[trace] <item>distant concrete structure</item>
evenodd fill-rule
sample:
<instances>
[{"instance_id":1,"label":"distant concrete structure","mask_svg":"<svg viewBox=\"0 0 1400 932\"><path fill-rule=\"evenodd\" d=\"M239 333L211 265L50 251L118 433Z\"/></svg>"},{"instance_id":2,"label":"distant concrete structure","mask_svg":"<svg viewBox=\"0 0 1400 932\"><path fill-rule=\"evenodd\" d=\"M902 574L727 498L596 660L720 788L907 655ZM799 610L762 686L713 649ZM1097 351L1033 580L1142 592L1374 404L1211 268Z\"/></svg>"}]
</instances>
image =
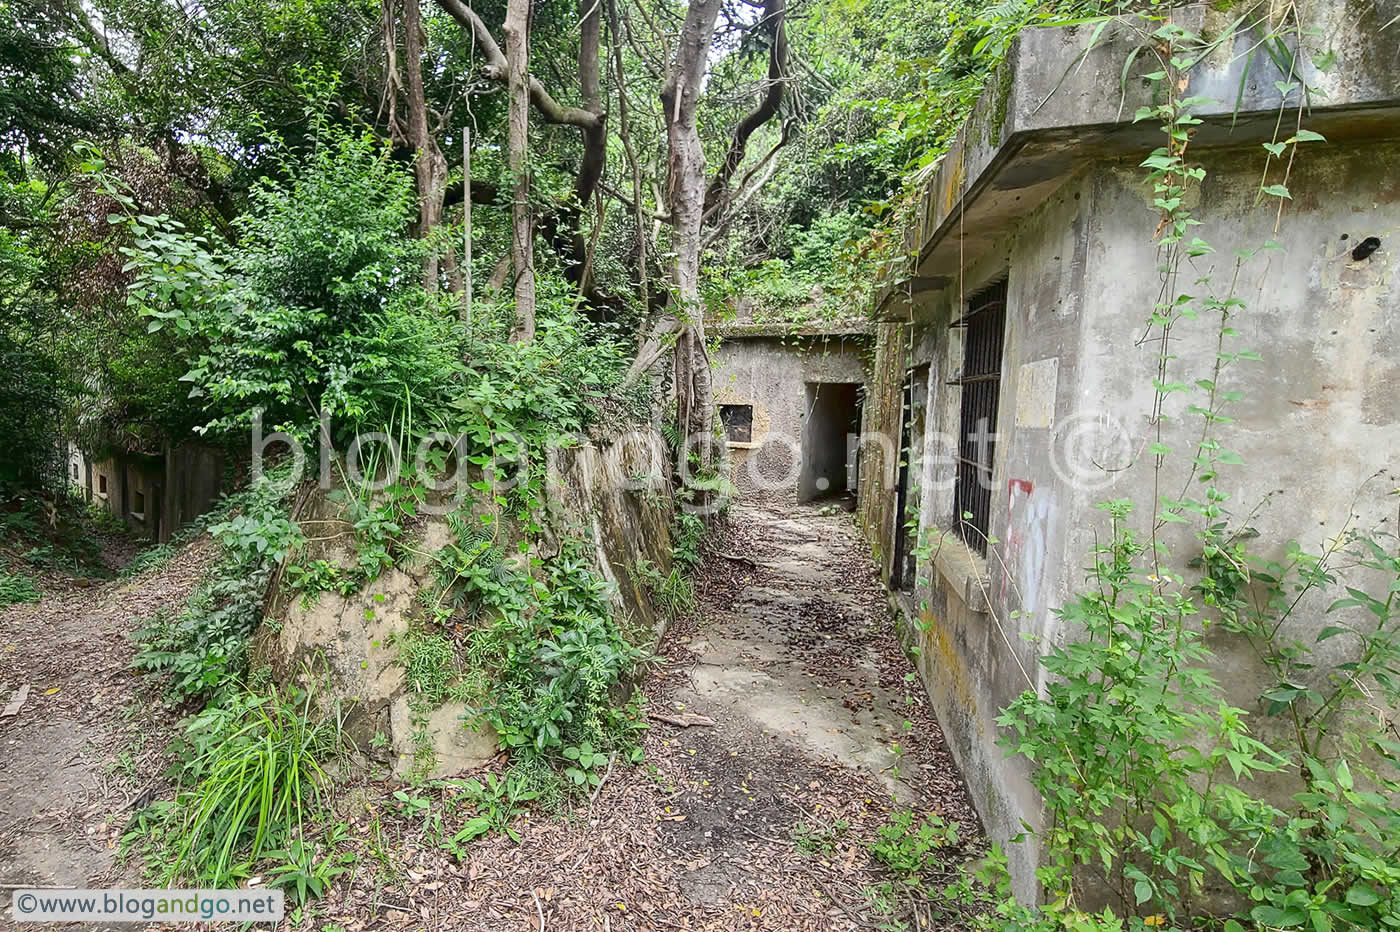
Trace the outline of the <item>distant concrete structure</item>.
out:
<instances>
[{"instance_id":1,"label":"distant concrete structure","mask_svg":"<svg viewBox=\"0 0 1400 932\"><path fill-rule=\"evenodd\" d=\"M861 469L859 516L907 617L928 693L990 835L1002 841L1042 822L1041 806L1023 764L998 749L995 716L1021 692L1046 685L1037 644L1074 636L1054 612L1084 586L1084 568L1103 524L1096 502L1127 498L1139 503L1138 524L1150 523L1155 501L1148 424L1160 344L1141 339L1163 287L1153 232L1158 216L1141 163L1163 138L1156 119L1129 122L1139 106L1152 104L1147 54L1137 56L1124 89L1121 76L1141 38L1116 24L1086 53L1092 26L1025 31L926 188L920 217L905 242L916 261L908 277L884 283L878 298L874 370L864 410L866 432L901 439L906 458L873 449ZM1280 120L1279 71L1268 55L1247 56L1252 38L1241 33L1192 70L1181 97L1206 96L1188 156L1208 172L1200 189L1189 194L1204 237L1221 251L1188 267L1191 275L1230 276L1234 249L1277 239L1284 251L1245 264L1237 345L1262 352L1265 362L1232 366L1224 377L1242 396L1221 436L1250 465L1223 478L1240 512L1272 497L1251 523L1271 546L1295 538L1314 551L1346 524L1393 530L1400 474L1400 28L1381 29L1400 9L1395 0L1318 5L1320 46L1297 55L1316 94L1302 124L1328 140L1302 146L1287 185L1292 192L1276 235L1274 213L1256 206L1266 151ZM1272 679L1240 643L1219 640L1228 700L1251 711ZM1182 394L1169 401L1167 488L1181 490L1195 449ZM1215 342L1184 337L1173 341L1174 373L1211 372ZM1173 12L1173 17L1198 35L1220 35L1234 15L1200 4ZM1009 849L1018 896L1035 897L1037 852L1021 844ZM1310 643L1326 606L1307 604L1292 622ZM1182 573L1195 540L1189 529L1169 537ZM1336 68L1323 74L1310 63L1320 49L1336 53ZM1299 92L1292 92L1281 123L1294 123ZM1250 726L1263 732L1277 724L1260 713ZM1173 293L1193 290L1185 274Z\"/></svg>"},{"instance_id":2,"label":"distant concrete structure","mask_svg":"<svg viewBox=\"0 0 1400 932\"><path fill-rule=\"evenodd\" d=\"M148 453L111 450L91 460L75 445L70 446L69 480L88 501L100 505L134 531L158 543L167 541L175 530L210 510L223 492L225 459L221 450L187 443L177 447L166 446L163 452Z\"/></svg>"},{"instance_id":3,"label":"distant concrete structure","mask_svg":"<svg viewBox=\"0 0 1400 932\"><path fill-rule=\"evenodd\" d=\"M866 321L840 323L784 324L729 323L710 325L721 341L713 362L713 383L718 415L725 431L733 479L742 495L805 502L854 490L858 468L857 438L870 361L871 326Z\"/></svg>"}]
</instances>

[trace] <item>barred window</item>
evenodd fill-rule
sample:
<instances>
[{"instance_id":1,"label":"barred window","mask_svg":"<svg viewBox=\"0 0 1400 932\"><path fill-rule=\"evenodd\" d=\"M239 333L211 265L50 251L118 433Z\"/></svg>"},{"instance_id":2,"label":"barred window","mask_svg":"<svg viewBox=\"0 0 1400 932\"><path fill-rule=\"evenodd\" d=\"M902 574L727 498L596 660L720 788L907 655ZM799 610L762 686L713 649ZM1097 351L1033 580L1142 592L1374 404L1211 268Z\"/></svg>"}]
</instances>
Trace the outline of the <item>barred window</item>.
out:
<instances>
[{"instance_id":1,"label":"barred window","mask_svg":"<svg viewBox=\"0 0 1400 932\"><path fill-rule=\"evenodd\" d=\"M1007 283L1005 278L972 297L965 316L954 325L965 329L963 367L960 375L953 383L962 388L957 479L955 489L955 519L958 533L975 551L985 554L989 534L993 467L1005 320Z\"/></svg>"}]
</instances>

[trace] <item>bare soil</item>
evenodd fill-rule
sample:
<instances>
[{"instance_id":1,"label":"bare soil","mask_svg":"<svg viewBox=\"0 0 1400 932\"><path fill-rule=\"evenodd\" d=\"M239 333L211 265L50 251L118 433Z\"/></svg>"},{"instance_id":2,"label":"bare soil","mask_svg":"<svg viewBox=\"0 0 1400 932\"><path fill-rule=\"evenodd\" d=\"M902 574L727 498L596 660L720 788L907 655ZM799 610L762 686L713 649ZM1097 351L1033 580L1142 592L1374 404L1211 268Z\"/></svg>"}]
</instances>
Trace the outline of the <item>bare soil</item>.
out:
<instances>
[{"instance_id":1,"label":"bare soil","mask_svg":"<svg viewBox=\"0 0 1400 932\"><path fill-rule=\"evenodd\" d=\"M177 553L167 565L135 579L99 581L48 574L43 579L44 600L0 608L0 708L27 686L27 698L14 716L0 715L0 909L8 920L9 890L23 886L89 887L140 886L139 875L118 863L118 841L133 812L163 790L164 753L180 714L162 703L130 665L135 650L130 634L157 610L179 611L206 569L210 550L207 538ZM109 558L114 565L131 555L126 550Z\"/></svg>"},{"instance_id":2,"label":"bare soil","mask_svg":"<svg viewBox=\"0 0 1400 932\"><path fill-rule=\"evenodd\" d=\"M350 819L368 854L358 859L351 879L313 907L317 922L342 929L521 930L840 930L878 928L898 918L920 929L956 928L927 905L900 901L892 914L875 909L866 890L891 878L867 848L894 810L907 809L961 823L965 843L946 851L949 871L983 852L978 823L911 666L899 647L883 590L849 515L828 509L745 506L735 511L697 580L700 611L673 624L660 648L661 657L642 686L653 710L670 714L694 713L714 719L715 727L678 727L655 720L645 740L645 764L614 769L591 804L581 804L562 817L520 821L520 844L500 835L475 843L461 862L436 846L436 832L385 820L384 794ZM451 805L449 791L432 800Z\"/></svg>"}]
</instances>

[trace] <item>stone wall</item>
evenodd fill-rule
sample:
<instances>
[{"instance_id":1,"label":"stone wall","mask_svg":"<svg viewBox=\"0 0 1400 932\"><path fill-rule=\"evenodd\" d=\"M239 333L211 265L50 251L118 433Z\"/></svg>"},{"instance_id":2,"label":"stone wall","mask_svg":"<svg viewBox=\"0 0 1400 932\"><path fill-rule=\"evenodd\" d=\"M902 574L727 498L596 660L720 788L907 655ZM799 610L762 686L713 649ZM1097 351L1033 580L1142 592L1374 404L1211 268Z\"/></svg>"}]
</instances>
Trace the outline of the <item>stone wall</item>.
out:
<instances>
[{"instance_id":1,"label":"stone wall","mask_svg":"<svg viewBox=\"0 0 1400 932\"><path fill-rule=\"evenodd\" d=\"M271 594L267 615L273 622L259 630L254 653L281 681L300 679L304 663L316 669L323 699L349 701L346 729L362 752L392 764L396 773L404 776L414 765L416 724L411 721L410 685L405 683L395 643L421 615L419 596L434 585L429 558L453 538L445 516L428 516L411 530L410 557L347 597L326 591L308 600L284 584ZM658 640L666 620L653 606L649 595L628 568L646 558L664 573L670 570L671 491L657 437L639 434L600 447L588 444L553 453L549 466L547 519L529 556L547 558L557 554L564 539L586 541L594 569L615 585L614 608L627 620L627 630L648 630ZM464 722L465 705L447 701L429 714L425 729L433 744L435 764L427 776L434 779L483 764L497 753L495 734L479 723ZM324 490L307 487L295 516L310 537L326 537L298 560L324 559L343 568L354 565L353 537L328 530L343 526L344 507L333 502ZM521 538L520 529L503 520L497 542L509 556ZM388 737L387 748L372 745L375 735Z\"/></svg>"}]
</instances>

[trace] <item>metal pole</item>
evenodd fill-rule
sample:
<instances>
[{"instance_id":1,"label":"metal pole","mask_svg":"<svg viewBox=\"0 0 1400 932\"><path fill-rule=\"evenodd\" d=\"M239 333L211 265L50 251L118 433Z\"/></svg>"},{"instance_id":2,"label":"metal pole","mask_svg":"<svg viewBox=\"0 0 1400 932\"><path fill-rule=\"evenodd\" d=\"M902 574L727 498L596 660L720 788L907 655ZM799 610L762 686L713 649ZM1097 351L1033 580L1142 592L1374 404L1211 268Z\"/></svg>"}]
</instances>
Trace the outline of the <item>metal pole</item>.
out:
<instances>
[{"instance_id":1,"label":"metal pole","mask_svg":"<svg viewBox=\"0 0 1400 932\"><path fill-rule=\"evenodd\" d=\"M473 293L472 258L472 212L470 146L470 130L464 126L462 146L463 150L464 224L464 302L463 319L469 335L472 328Z\"/></svg>"}]
</instances>

